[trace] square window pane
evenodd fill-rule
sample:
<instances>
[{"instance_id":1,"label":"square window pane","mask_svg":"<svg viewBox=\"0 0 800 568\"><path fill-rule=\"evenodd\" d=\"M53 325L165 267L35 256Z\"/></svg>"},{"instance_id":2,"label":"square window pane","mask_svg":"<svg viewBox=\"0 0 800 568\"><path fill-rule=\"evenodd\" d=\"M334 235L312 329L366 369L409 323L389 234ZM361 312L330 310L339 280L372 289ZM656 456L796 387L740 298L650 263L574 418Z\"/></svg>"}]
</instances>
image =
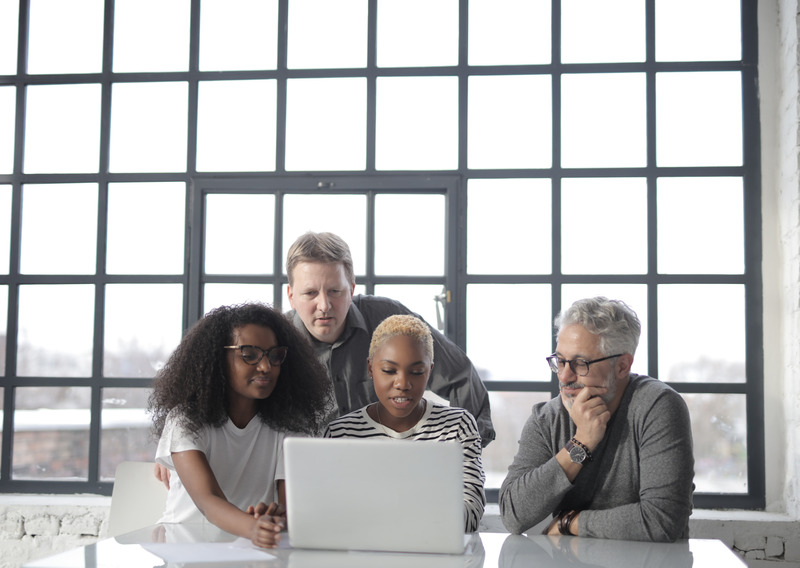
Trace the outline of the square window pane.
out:
<instances>
[{"instance_id":1,"label":"square window pane","mask_svg":"<svg viewBox=\"0 0 800 568\"><path fill-rule=\"evenodd\" d=\"M658 178L658 273L663 273L744 274L744 229L743 180L737 177L705 178Z\"/></svg>"},{"instance_id":2,"label":"square window pane","mask_svg":"<svg viewBox=\"0 0 800 568\"><path fill-rule=\"evenodd\" d=\"M633 373L649 375L648 344L648 302L646 285L640 284L593 284L566 284L562 286L562 310L567 308L576 301L586 298L598 296L604 296L610 299L621 300L636 312L641 324L641 333L632 368Z\"/></svg>"},{"instance_id":3,"label":"square window pane","mask_svg":"<svg viewBox=\"0 0 800 568\"><path fill-rule=\"evenodd\" d=\"M0 0L0 75L14 75L17 71L17 53L19 21L19 8L20 2L17 0Z\"/></svg>"},{"instance_id":4,"label":"square window pane","mask_svg":"<svg viewBox=\"0 0 800 568\"><path fill-rule=\"evenodd\" d=\"M443 276L445 267L445 199L443 195L425 195L381 194L375 197L375 272L379 275L396 275L413 276L420 275ZM405 232L402 237L398 239L398 222L404 219L413 219L414 230Z\"/></svg>"},{"instance_id":5,"label":"square window pane","mask_svg":"<svg viewBox=\"0 0 800 568\"><path fill-rule=\"evenodd\" d=\"M206 196L205 225L205 255L204 274L273 274L274 258L274 235L271 228L275 218L275 196L270 194L211 194Z\"/></svg>"},{"instance_id":6,"label":"square window pane","mask_svg":"<svg viewBox=\"0 0 800 568\"><path fill-rule=\"evenodd\" d=\"M202 0L200 12L200 44L199 67L201 71L249 70L269 70L277 68L278 0Z\"/></svg>"},{"instance_id":7,"label":"square window pane","mask_svg":"<svg viewBox=\"0 0 800 568\"><path fill-rule=\"evenodd\" d=\"M551 372L545 359L552 351L551 286L542 284L468 284L467 289L467 353L479 372L483 380L518 380L551 381ZM525 305L525 318L500 307L512 301L519 301ZM498 356L497 334L500 329L503 334L502 358Z\"/></svg>"},{"instance_id":8,"label":"square window pane","mask_svg":"<svg viewBox=\"0 0 800 568\"><path fill-rule=\"evenodd\" d=\"M11 216L12 190L11 185L0 185L0 274L9 275L10 263Z\"/></svg>"},{"instance_id":9,"label":"square window pane","mask_svg":"<svg viewBox=\"0 0 800 568\"><path fill-rule=\"evenodd\" d=\"M293 0L289 3L288 26L288 49L287 64L290 69L325 68L358 68L365 67L367 63L368 0Z\"/></svg>"},{"instance_id":10,"label":"square window pane","mask_svg":"<svg viewBox=\"0 0 800 568\"><path fill-rule=\"evenodd\" d=\"M56 377L88 377L92 376L95 290L94 285L73 284L69 285L24 285L19 287L19 327L17 353L17 375L23 377L35 376Z\"/></svg>"},{"instance_id":11,"label":"square window pane","mask_svg":"<svg viewBox=\"0 0 800 568\"><path fill-rule=\"evenodd\" d=\"M748 456L746 410L746 396L739 394L723 394L699 393L697 394L683 394L690 412L695 459L695 492L724 493L748 493L748 473L747 462Z\"/></svg>"},{"instance_id":12,"label":"square window pane","mask_svg":"<svg viewBox=\"0 0 800 568\"><path fill-rule=\"evenodd\" d=\"M245 303L260 302L269 304L273 304L274 289L272 284L247 284L225 283L210 283L203 286L203 313L205 314L217 307Z\"/></svg>"},{"instance_id":13,"label":"square window pane","mask_svg":"<svg viewBox=\"0 0 800 568\"><path fill-rule=\"evenodd\" d=\"M690 72L686 73L657 73L656 78L656 138L658 166L740 166L743 162L742 106L742 93L741 76L739 72Z\"/></svg>"},{"instance_id":14,"label":"square window pane","mask_svg":"<svg viewBox=\"0 0 800 568\"><path fill-rule=\"evenodd\" d=\"M470 0L469 5L468 60L470 65L503 65L546 64L551 62L551 2L547 0Z\"/></svg>"},{"instance_id":15,"label":"square window pane","mask_svg":"<svg viewBox=\"0 0 800 568\"><path fill-rule=\"evenodd\" d=\"M377 0L377 63L379 67L449 66L458 64L458 42L459 4L457 0L438 0L434 2L427 0Z\"/></svg>"},{"instance_id":16,"label":"square window pane","mask_svg":"<svg viewBox=\"0 0 800 568\"><path fill-rule=\"evenodd\" d=\"M14 161L15 137L15 122L16 88L13 86L4 86L0 88L0 174L9 174L13 173Z\"/></svg>"},{"instance_id":17,"label":"square window pane","mask_svg":"<svg viewBox=\"0 0 800 568\"><path fill-rule=\"evenodd\" d=\"M103 375L107 377L122 377L151 378L162 367L182 337L183 286L179 284L112 284L106 286L106 298Z\"/></svg>"},{"instance_id":18,"label":"square window pane","mask_svg":"<svg viewBox=\"0 0 800 568\"><path fill-rule=\"evenodd\" d=\"M307 231L335 233L347 243L350 249L356 275L366 274L367 199L365 195L287 195L284 200L283 257L284 261L289 248L296 239Z\"/></svg>"},{"instance_id":19,"label":"square window pane","mask_svg":"<svg viewBox=\"0 0 800 568\"><path fill-rule=\"evenodd\" d=\"M436 284L428 285L393 284L381 284L374 287L375 295L390 298L401 303L414 312L435 328L444 333L444 314L440 305L437 301L437 297L441 296L444 292L444 286Z\"/></svg>"},{"instance_id":20,"label":"square window pane","mask_svg":"<svg viewBox=\"0 0 800 568\"><path fill-rule=\"evenodd\" d=\"M551 183L549 179L469 179L468 184L467 223L467 272L471 274L550 274L552 265ZM509 261L507 254L498 254L498 251L509 251L510 243L530 243L513 253L513 261ZM531 223L531 212L535 212L536 222Z\"/></svg>"},{"instance_id":21,"label":"square window pane","mask_svg":"<svg viewBox=\"0 0 800 568\"><path fill-rule=\"evenodd\" d=\"M445 315L437 298L443 298L445 293L444 286L437 284L375 284L375 295L398 301L444 334L444 323Z\"/></svg>"},{"instance_id":22,"label":"square window pane","mask_svg":"<svg viewBox=\"0 0 800 568\"><path fill-rule=\"evenodd\" d=\"M253 80L249 81L203 81L199 83L198 102L197 171L274 171L276 159L276 80Z\"/></svg>"},{"instance_id":23,"label":"square window pane","mask_svg":"<svg viewBox=\"0 0 800 568\"><path fill-rule=\"evenodd\" d=\"M33 387L16 389L15 398L13 455L12 460L12 479L43 480L84 481L88 479L90 409L91 389L75 387Z\"/></svg>"},{"instance_id":24,"label":"square window pane","mask_svg":"<svg viewBox=\"0 0 800 568\"><path fill-rule=\"evenodd\" d=\"M189 62L190 18L191 0L114 0L114 26L113 69L114 73L141 72L187 71Z\"/></svg>"},{"instance_id":25,"label":"square window pane","mask_svg":"<svg viewBox=\"0 0 800 568\"><path fill-rule=\"evenodd\" d=\"M485 488L499 488L508 473L508 468L518 451L518 441L524 426L531 414L533 405L549 401L553 396L547 392L519 392L489 391L489 397L492 414L492 420L496 433L496 438L490 445L483 449L482 456L482 461L486 477Z\"/></svg>"},{"instance_id":26,"label":"square window pane","mask_svg":"<svg viewBox=\"0 0 800 568\"><path fill-rule=\"evenodd\" d=\"M524 76L469 76L468 129L468 164L470 168L546 168L552 165L552 105L551 78L545 75L537 76Z\"/></svg>"},{"instance_id":27,"label":"square window pane","mask_svg":"<svg viewBox=\"0 0 800 568\"><path fill-rule=\"evenodd\" d=\"M366 163L366 78L333 78L329 79L291 79L287 80L286 170L292 171L315 170L364 170Z\"/></svg>"},{"instance_id":28,"label":"square window pane","mask_svg":"<svg viewBox=\"0 0 800 568\"><path fill-rule=\"evenodd\" d=\"M745 287L741 285L686 284L682 285L658 285L659 380L674 382L721 382L746 383L745 358L746 349L745 332ZM701 326L686 325L686 314L701 314L714 324L714 332L710 333Z\"/></svg>"},{"instance_id":29,"label":"square window pane","mask_svg":"<svg viewBox=\"0 0 800 568\"><path fill-rule=\"evenodd\" d=\"M28 72L32 74L85 73L96 73L102 71L104 4L103 0L30 0L28 55Z\"/></svg>"},{"instance_id":30,"label":"square window pane","mask_svg":"<svg viewBox=\"0 0 800 568\"><path fill-rule=\"evenodd\" d=\"M149 395L152 391L148 388L104 388L102 392L100 447L100 480L105 481L112 481L118 465L124 461L152 461L155 454L157 442L151 436L152 419L147 413Z\"/></svg>"},{"instance_id":31,"label":"square window pane","mask_svg":"<svg viewBox=\"0 0 800 568\"><path fill-rule=\"evenodd\" d=\"M562 180L561 203L562 274L645 274L647 270L647 187L645 178L570 178ZM587 241L587 233L585 229L591 225L591 246ZM612 221L621 217L625 219L624 224Z\"/></svg>"},{"instance_id":32,"label":"square window pane","mask_svg":"<svg viewBox=\"0 0 800 568\"><path fill-rule=\"evenodd\" d=\"M646 123L646 79L644 73L566 74L562 76L562 109L561 114L562 136L562 166L567 167L641 167L646 165L647 156Z\"/></svg>"},{"instance_id":33,"label":"square window pane","mask_svg":"<svg viewBox=\"0 0 800 568\"><path fill-rule=\"evenodd\" d=\"M458 77L378 77L377 82L376 141L376 170L431 170L454 169L458 168Z\"/></svg>"},{"instance_id":34,"label":"square window pane","mask_svg":"<svg viewBox=\"0 0 800 568\"><path fill-rule=\"evenodd\" d=\"M185 184L181 182L110 183L108 187L108 217L107 274L182 274L184 269L184 249L186 202ZM142 219L147 219L147 223L142 223Z\"/></svg>"},{"instance_id":35,"label":"square window pane","mask_svg":"<svg viewBox=\"0 0 800 568\"><path fill-rule=\"evenodd\" d=\"M115 83L112 88L111 132L110 137L110 171L115 172L181 172L186 170L188 87L185 82L164 82L160 83Z\"/></svg>"},{"instance_id":36,"label":"square window pane","mask_svg":"<svg viewBox=\"0 0 800 568\"><path fill-rule=\"evenodd\" d=\"M591 0L571 0L566 2L561 2L561 61L566 63L645 62L645 3L638 0L606 0L602 3Z\"/></svg>"},{"instance_id":37,"label":"square window pane","mask_svg":"<svg viewBox=\"0 0 800 568\"><path fill-rule=\"evenodd\" d=\"M738 0L655 0L655 23L656 59L660 61L696 61L741 60L741 6Z\"/></svg>"},{"instance_id":38,"label":"square window pane","mask_svg":"<svg viewBox=\"0 0 800 568\"><path fill-rule=\"evenodd\" d=\"M6 357L8 309L9 289L8 285L0 285L0 334L3 339L0 343L0 376L5 376L6 372L5 363ZM2 408L2 401L0 401L0 411ZM2 427L0 425L0 432L2 431ZM0 414L0 418L2 418L2 414Z\"/></svg>"},{"instance_id":39,"label":"square window pane","mask_svg":"<svg viewBox=\"0 0 800 568\"><path fill-rule=\"evenodd\" d=\"M77 84L73 85L35 85L27 87L26 103L24 173L96 173L99 169L101 86L97 84Z\"/></svg>"},{"instance_id":40,"label":"square window pane","mask_svg":"<svg viewBox=\"0 0 800 568\"><path fill-rule=\"evenodd\" d=\"M98 214L98 189L95 183L79 184L48 184L23 186L20 266L22 274L94 274L96 269L97 218Z\"/></svg>"}]
</instances>

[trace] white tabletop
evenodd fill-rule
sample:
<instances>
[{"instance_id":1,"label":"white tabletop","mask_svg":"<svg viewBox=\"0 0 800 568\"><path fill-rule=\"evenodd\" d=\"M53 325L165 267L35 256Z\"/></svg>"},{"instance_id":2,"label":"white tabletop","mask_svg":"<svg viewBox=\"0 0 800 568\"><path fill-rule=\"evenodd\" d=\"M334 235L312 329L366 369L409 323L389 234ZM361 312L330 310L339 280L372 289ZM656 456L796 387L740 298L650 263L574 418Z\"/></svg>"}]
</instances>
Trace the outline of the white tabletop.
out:
<instances>
[{"instance_id":1,"label":"white tabletop","mask_svg":"<svg viewBox=\"0 0 800 568\"><path fill-rule=\"evenodd\" d=\"M239 539L208 524L184 525L157 525L129 533L26 564L28 568L170 567L174 566L208 568L224 567L277 568L356 568L421 566L435 568L545 568L549 567L668 568L742 568L746 564L719 540L690 539L669 544L620 541L574 537L521 536L504 533L475 533L463 555L318 551L291 548L285 537L281 548L268 550L256 549L243 539Z\"/></svg>"}]
</instances>

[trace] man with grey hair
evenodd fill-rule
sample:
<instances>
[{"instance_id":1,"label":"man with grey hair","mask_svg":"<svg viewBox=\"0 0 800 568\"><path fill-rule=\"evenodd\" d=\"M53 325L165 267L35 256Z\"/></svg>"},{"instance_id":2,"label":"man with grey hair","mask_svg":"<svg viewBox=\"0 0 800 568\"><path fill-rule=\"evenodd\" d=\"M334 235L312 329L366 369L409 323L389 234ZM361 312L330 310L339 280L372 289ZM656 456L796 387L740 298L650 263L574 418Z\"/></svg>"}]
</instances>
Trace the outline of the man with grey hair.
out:
<instances>
[{"instance_id":1,"label":"man with grey hair","mask_svg":"<svg viewBox=\"0 0 800 568\"><path fill-rule=\"evenodd\" d=\"M683 398L670 387L653 378L630 372L642 325L633 310L621 301L598 297L577 301L555 319L557 351L546 359L559 380L560 396L535 406L522 432L518 450L500 490L499 503L503 522L510 531L517 534L527 531L552 514L554 518L545 529L545 534L665 542L688 537L688 520L692 510L694 463L689 413Z\"/></svg>"}]
</instances>

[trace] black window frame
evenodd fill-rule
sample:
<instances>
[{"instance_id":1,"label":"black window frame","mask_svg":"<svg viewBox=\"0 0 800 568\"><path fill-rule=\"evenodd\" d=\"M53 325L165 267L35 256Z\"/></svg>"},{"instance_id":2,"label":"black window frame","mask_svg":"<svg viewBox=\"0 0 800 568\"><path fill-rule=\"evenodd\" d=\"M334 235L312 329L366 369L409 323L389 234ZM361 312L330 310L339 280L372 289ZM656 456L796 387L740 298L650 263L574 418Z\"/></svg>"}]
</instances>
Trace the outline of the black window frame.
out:
<instances>
[{"instance_id":1,"label":"black window frame","mask_svg":"<svg viewBox=\"0 0 800 568\"><path fill-rule=\"evenodd\" d=\"M759 113L757 0L741 0L742 61L708 62L655 62L655 0L646 0L646 61L642 63L560 64L560 3L552 0L552 64L471 67L467 62L468 0L459 0L459 64L452 67L377 68L377 0L368 0L368 61L365 69L287 69L287 24L290 0L279 0L278 63L277 70L199 72L200 0L191 0L189 71L160 73L112 73L114 0L105 0L103 65L100 73L0 76L0 86L16 86L15 156L13 174L0 174L0 183L12 187L10 273L0 278L9 291L5 376L0 377L4 409L0 471L0 493L110 493L112 485L98 478L101 390L108 387L147 388L149 379L111 379L102 377L104 286L111 283L175 282L184 285L184 329L201 315L203 282L220 280L201 274L202 234L196 228L202 226L202 196L208 191L337 192L318 183L335 180L338 188L355 188L370 195L370 190L429 191L432 178L447 184L447 223L445 284L452 293L446 316L446 332L459 346L466 347L466 289L472 283L545 283L552 286L551 311L554 317L561 305L560 285L568 283L644 283L648 288L649 338L647 346L650 375L658 376L657 286L672 283L743 284L746 296L746 383L670 383L680 393L746 394L747 401L748 494L694 494L696 507L761 509L765 504L765 477L761 193L761 142ZM661 176L721 176L740 176L744 182L745 272L740 275L666 275L657 273L656 233L657 229L656 180ZM648 270L645 276L565 275L560 272L560 181L566 177L630 177L646 177L648 190ZM657 167L655 152L655 74L684 71L736 71L742 75L743 167ZM642 168L560 168L560 79L563 74L579 72L635 72L647 75L647 165ZM521 177L552 179L552 274L527 276L473 275L466 273L467 180ZM542 74L552 76L553 132L553 166L541 169L470 169L467 164L467 84L469 75ZM458 168L454 171L388 172L375 170L376 81L378 77L433 76L458 76L459 86ZM366 170L355 172L291 172L285 171L286 81L305 77L366 77L367 85ZM118 276L105 274L105 252L107 192L109 182L180 181L187 185L186 272L175 276ZM276 171L257 174L198 173L195 165L199 81L276 78L278 85ZM94 358L91 378L15 377L18 286L34 283L88 283L96 285ZM22 386L73 386L91 387L89 477L86 482L12 480L11 471L15 387ZM22 185L31 183L90 182L99 185L97 274L85 276L19 274ZM111 91L113 82L185 81L189 84L187 167L182 173L108 173ZM100 166L97 174L23 174L25 92L30 85L99 83L102 87ZM489 391L556 392L556 383L493 380L486 383ZM27 0L19 0L18 70L26 69L29 9ZM285 285L281 240L275 240L274 303L280 304L280 287ZM367 273L361 282L370 293L381 280L373 271L374 244L368 235ZM489 499L496 499L496 491L489 490ZM422 281L409 276L408 282Z\"/></svg>"}]
</instances>

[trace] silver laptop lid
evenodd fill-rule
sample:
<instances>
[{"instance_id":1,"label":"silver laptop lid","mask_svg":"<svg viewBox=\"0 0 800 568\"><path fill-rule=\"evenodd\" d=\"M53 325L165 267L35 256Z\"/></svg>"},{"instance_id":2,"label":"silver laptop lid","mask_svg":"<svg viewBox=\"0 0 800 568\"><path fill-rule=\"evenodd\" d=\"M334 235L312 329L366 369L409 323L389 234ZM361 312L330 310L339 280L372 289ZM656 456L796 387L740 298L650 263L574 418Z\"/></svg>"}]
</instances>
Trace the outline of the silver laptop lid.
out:
<instances>
[{"instance_id":1,"label":"silver laptop lid","mask_svg":"<svg viewBox=\"0 0 800 568\"><path fill-rule=\"evenodd\" d=\"M409 552L464 553L463 457L461 446L456 442L432 442L352 439L286 438L284 446L289 544L294 548L309 548Z\"/></svg>"}]
</instances>

